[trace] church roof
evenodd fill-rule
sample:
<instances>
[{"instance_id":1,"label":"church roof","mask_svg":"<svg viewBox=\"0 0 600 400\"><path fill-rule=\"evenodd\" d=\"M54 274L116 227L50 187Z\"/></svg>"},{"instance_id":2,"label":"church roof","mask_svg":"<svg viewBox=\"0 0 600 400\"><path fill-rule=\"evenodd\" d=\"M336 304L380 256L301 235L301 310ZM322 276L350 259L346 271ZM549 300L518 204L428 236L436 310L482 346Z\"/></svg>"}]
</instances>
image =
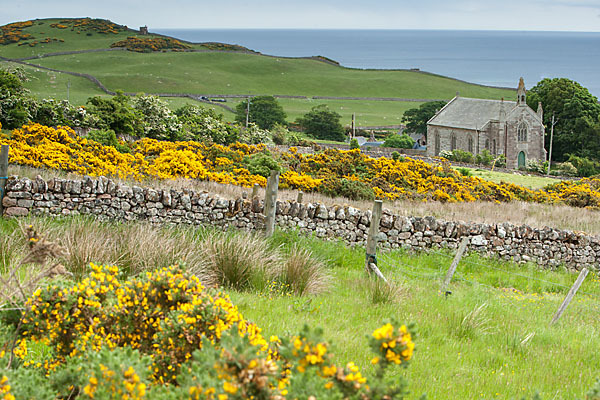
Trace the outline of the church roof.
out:
<instances>
[{"instance_id":1,"label":"church roof","mask_svg":"<svg viewBox=\"0 0 600 400\"><path fill-rule=\"evenodd\" d=\"M428 121L428 125L435 125L455 128L472 129L482 129L490 120L499 120L501 107L504 107L505 116L518 105L513 101L507 101L467 98L458 96L453 99L434 116Z\"/></svg>"}]
</instances>

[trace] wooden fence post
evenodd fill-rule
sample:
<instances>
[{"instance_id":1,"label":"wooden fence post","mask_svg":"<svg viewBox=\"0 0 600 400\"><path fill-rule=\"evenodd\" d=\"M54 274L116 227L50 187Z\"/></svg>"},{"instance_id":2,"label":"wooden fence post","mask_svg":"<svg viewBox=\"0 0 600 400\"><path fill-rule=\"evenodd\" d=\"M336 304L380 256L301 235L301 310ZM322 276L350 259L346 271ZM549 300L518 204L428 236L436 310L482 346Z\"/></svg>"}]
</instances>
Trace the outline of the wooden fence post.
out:
<instances>
[{"instance_id":1,"label":"wooden fence post","mask_svg":"<svg viewBox=\"0 0 600 400\"><path fill-rule=\"evenodd\" d=\"M265 198L264 213L266 220L265 236L269 237L273 234L275 225L276 215L276 204L278 191L279 177L279 172L276 170L272 170L269 178L268 178L266 191Z\"/></svg>"},{"instance_id":2,"label":"wooden fence post","mask_svg":"<svg viewBox=\"0 0 600 400\"><path fill-rule=\"evenodd\" d=\"M302 203L303 199L303 192L301 191L299 191L297 195L297 203Z\"/></svg>"},{"instance_id":3,"label":"wooden fence post","mask_svg":"<svg viewBox=\"0 0 600 400\"><path fill-rule=\"evenodd\" d=\"M260 185L256 183L253 186L251 199L254 199L258 194L258 192Z\"/></svg>"},{"instance_id":4,"label":"wooden fence post","mask_svg":"<svg viewBox=\"0 0 600 400\"><path fill-rule=\"evenodd\" d=\"M577 279L568 293L566 297L561 305L552 319L551 324L552 325L556 323L566 309L574 296L577 292L589 272L588 268L584 268L580 273Z\"/></svg>"},{"instance_id":5,"label":"wooden fence post","mask_svg":"<svg viewBox=\"0 0 600 400\"><path fill-rule=\"evenodd\" d=\"M377 238L379 231L379 227L382 211L382 200L375 200L373 207L366 247L366 254L365 271L370 275L372 271L380 278L387 282L387 281L380 271L377 266L376 250L377 244Z\"/></svg>"},{"instance_id":6,"label":"wooden fence post","mask_svg":"<svg viewBox=\"0 0 600 400\"><path fill-rule=\"evenodd\" d=\"M4 212L4 208L2 203L5 193L5 188L8 176L8 167L9 149L9 145L2 145L0 149L0 217L2 217Z\"/></svg>"},{"instance_id":7,"label":"wooden fence post","mask_svg":"<svg viewBox=\"0 0 600 400\"><path fill-rule=\"evenodd\" d=\"M458 249L454 259L448 271L441 287L441 293L445 293L448 286L453 276L462 257L466 249L469 239L468 237L464 237L461 242Z\"/></svg>"}]
</instances>

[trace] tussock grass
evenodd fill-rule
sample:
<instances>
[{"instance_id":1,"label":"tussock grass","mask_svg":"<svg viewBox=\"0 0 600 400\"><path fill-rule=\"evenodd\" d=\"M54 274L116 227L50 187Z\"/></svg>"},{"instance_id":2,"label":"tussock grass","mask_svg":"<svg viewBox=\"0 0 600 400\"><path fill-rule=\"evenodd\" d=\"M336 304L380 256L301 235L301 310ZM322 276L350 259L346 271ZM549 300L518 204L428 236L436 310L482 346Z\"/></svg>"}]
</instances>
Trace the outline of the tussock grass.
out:
<instances>
[{"instance_id":1,"label":"tussock grass","mask_svg":"<svg viewBox=\"0 0 600 400\"><path fill-rule=\"evenodd\" d=\"M377 278L372 278L363 280L362 284L366 287L367 295L371 303L375 305L398 303L406 293L405 289L397 283L391 281L387 283Z\"/></svg>"},{"instance_id":2,"label":"tussock grass","mask_svg":"<svg viewBox=\"0 0 600 400\"><path fill-rule=\"evenodd\" d=\"M490 319L486 316L487 304L486 302L475 307L465 315L457 314L450 320L450 328L457 338L462 339L471 339L479 335L489 334L491 330L490 325Z\"/></svg>"},{"instance_id":3,"label":"tussock grass","mask_svg":"<svg viewBox=\"0 0 600 400\"><path fill-rule=\"evenodd\" d=\"M279 252L275 249L271 249L268 243L257 235L236 233L223 233L219 232L209 234L200 245L203 249L204 255L204 270L199 275L204 282L237 290L253 289L260 291L264 289L269 281L280 275L281 265Z\"/></svg>"},{"instance_id":4,"label":"tussock grass","mask_svg":"<svg viewBox=\"0 0 600 400\"><path fill-rule=\"evenodd\" d=\"M314 256L311 250L294 245L284 261L280 276L281 281L289 286L293 293L300 296L320 294L328 288L330 279L325 266L324 262Z\"/></svg>"}]
</instances>

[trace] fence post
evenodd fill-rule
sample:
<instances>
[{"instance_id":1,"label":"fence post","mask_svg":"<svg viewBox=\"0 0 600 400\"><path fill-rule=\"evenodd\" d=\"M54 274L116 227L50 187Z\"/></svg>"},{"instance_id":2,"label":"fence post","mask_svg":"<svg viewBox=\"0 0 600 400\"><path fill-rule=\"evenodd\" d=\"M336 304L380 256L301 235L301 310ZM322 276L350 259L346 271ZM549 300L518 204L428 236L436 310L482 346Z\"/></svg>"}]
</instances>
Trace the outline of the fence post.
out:
<instances>
[{"instance_id":1,"label":"fence post","mask_svg":"<svg viewBox=\"0 0 600 400\"><path fill-rule=\"evenodd\" d=\"M377 246L377 238L379 231L379 227L382 211L382 200L375 200L373 207L366 247L366 254L365 271L370 275L372 271L380 278L387 282L386 278L381 273L377 266L376 248Z\"/></svg>"},{"instance_id":2,"label":"fence post","mask_svg":"<svg viewBox=\"0 0 600 400\"><path fill-rule=\"evenodd\" d=\"M442 284L441 289L441 293L445 293L448 286L454 274L463 255L466 249L469 239L468 237L464 237L461 242L451 265Z\"/></svg>"},{"instance_id":3,"label":"fence post","mask_svg":"<svg viewBox=\"0 0 600 400\"><path fill-rule=\"evenodd\" d=\"M279 176L279 172L276 170L272 170L269 178L268 178L265 196L264 214L266 218L266 223L265 234L268 238L273 234L275 225L276 215L276 205L278 190Z\"/></svg>"},{"instance_id":4,"label":"fence post","mask_svg":"<svg viewBox=\"0 0 600 400\"><path fill-rule=\"evenodd\" d=\"M555 324L561 316L568 306L574 296L577 292L589 272L588 268L584 268L580 273L577 279L568 293L562 304L560 306L556 313L552 318L551 325Z\"/></svg>"},{"instance_id":5,"label":"fence post","mask_svg":"<svg viewBox=\"0 0 600 400\"><path fill-rule=\"evenodd\" d=\"M258 194L258 192L260 185L256 183L253 186L251 199L254 199Z\"/></svg>"},{"instance_id":6,"label":"fence post","mask_svg":"<svg viewBox=\"0 0 600 400\"><path fill-rule=\"evenodd\" d=\"M297 195L297 203L302 203L303 199L303 192L301 191L299 191Z\"/></svg>"},{"instance_id":7,"label":"fence post","mask_svg":"<svg viewBox=\"0 0 600 400\"><path fill-rule=\"evenodd\" d=\"M0 149L0 217L2 217L4 212L3 200L5 193L5 188L8 176L8 167L9 149L9 145L2 145Z\"/></svg>"}]
</instances>

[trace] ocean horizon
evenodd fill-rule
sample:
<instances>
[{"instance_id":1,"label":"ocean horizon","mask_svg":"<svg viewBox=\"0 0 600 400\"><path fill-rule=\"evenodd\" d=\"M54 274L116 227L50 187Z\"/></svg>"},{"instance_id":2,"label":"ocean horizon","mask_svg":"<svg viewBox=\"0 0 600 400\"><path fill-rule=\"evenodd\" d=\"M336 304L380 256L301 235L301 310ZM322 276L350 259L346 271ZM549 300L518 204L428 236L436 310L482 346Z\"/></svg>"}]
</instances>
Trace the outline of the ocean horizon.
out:
<instances>
[{"instance_id":1,"label":"ocean horizon","mask_svg":"<svg viewBox=\"0 0 600 400\"><path fill-rule=\"evenodd\" d=\"M443 30L307 29L150 29L153 32L192 42L217 42L240 45L264 54L285 57L299 57L322 56L335 60L345 67L363 69L416 69L465 81L484 85L516 88L519 78L523 77L528 89L544 78L567 78L578 82L596 96L600 96L600 75L597 71L600 60L600 32Z\"/></svg>"}]
</instances>

